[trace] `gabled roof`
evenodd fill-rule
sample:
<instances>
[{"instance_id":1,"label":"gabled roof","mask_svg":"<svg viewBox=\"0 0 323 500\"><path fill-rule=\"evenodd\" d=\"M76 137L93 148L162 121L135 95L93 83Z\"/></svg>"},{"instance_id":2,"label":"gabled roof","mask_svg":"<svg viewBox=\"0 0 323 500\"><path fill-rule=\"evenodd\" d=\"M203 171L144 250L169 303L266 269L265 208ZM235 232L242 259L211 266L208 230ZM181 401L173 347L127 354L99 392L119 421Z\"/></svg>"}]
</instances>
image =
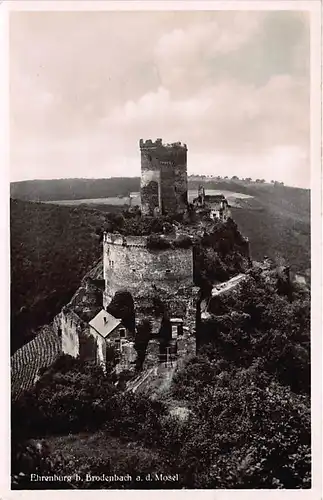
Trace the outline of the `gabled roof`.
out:
<instances>
[{"instance_id":1,"label":"gabled roof","mask_svg":"<svg viewBox=\"0 0 323 500\"><path fill-rule=\"evenodd\" d=\"M98 333L105 338L115 330L121 323L121 319L116 318L106 311L103 308L89 323L90 326L95 329L97 333Z\"/></svg>"},{"instance_id":2,"label":"gabled roof","mask_svg":"<svg viewBox=\"0 0 323 500\"><path fill-rule=\"evenodd\" d=\"M226 292L236 286L237 284L246 279L246 275L242 273L240 273L229 280L223 283L213 286L211 294L212 297L214 297L221 294L221 293Z\"/></svg>"}]
</instances>

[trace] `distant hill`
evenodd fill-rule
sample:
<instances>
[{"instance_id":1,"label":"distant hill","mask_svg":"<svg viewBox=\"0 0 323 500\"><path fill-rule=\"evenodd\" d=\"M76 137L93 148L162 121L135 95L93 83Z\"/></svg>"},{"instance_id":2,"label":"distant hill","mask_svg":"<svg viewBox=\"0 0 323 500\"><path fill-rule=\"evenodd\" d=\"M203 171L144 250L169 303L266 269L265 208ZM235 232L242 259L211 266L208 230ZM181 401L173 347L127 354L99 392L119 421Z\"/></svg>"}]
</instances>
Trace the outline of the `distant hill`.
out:
<instances>
[{"instance_id":1,"label":"distant hill","mask_svg":"<svg viewBox=\"0 0 323 500\"><path fill-rule=\"evenodd\" d=\"M278 262L290 265L293 272L299 272L310 279L310 190L288 187L289 186L257 185L248 186L241 186L240 191L253 197L246 199L240 199L238 203L239 207L232 207L232 214L242 233L249 238L252 259L261 260L266 255ZM233 188L238 191L238 184Z\"/></svg>"},{"instance_id":2,"label":"distant hill","mask_svg":"<svg viewBox=\"0 0 323 500\"><path fill-rule=\"evenodd\" d=\"M255 260L262 260L266 255L279 263L284 263L291 266L292 271L301 273L310 279L310 190L276 184L227 180L202 182L206 189L214 189L246 194L251 198L235 198L231 211L233 217L242 233L250 239L251 257ZM200 181L193 180L189 184L191 189L198 187Z\"/></svg>"},{"instance_id":3,"label":"distant hill","mask_svg":"<svg viewBox=\"0 0 323 500\"><path fill-rule=\"evenodd\" d=\"M27 201L49 201L94 199L114 197L122 198L140 190L140 177L114 177L116 178L92 179L77 179L29 180L28 181L12 182L10 185L10 197ZM197 179L196 176L189 176L189 189L197 189L200 184L205 185L206 189L212 189L244 193L253 196L257 196L275 198L283 200L289 205L292 203L296 209L302 212L308 210L307 206L309 198L309 190L294 188L277 184L278 185L256 182L252 182L228 179Z\"/></svg>"},{"instance_id":4,"label":"distant hill","mask_svg":"<svg viewBox=\"0 0 323 500\"><path fill-rule=\"evenodd\" d=\"M118 196L126 196L131 192L139 190L140 182L139 177L129 178L119 178L98 179L75 179L41 180L36 180L16 182L11 183L10 188L10 197L28 201L46 201L83 199L88 198L100 198Z\"/></svg>"}]
</instances>

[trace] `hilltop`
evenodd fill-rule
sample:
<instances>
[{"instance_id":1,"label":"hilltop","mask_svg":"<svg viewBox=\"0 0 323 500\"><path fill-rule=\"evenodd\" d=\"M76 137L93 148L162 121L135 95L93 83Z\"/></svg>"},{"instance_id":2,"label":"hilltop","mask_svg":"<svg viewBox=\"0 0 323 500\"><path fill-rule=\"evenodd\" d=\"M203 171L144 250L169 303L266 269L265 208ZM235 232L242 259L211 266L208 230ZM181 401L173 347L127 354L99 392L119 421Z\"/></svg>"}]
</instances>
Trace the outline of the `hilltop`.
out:
<instances>
[{"instance_id":1,"label":"hilltop","mask_svg":"<svg viewBox=\"0 0 323 500\"><path fill-rule=\"evenodd\" d=\"M28 201L35 201L74 200L89 198L99 198L119 196L125 196L130 192L135 191L139 191L140 181L139 177L127 178L119 178L98 179L64 179L42 180L32 180L16 182L12 182L10 186L10 197Z\"/></svg>"}]
</instances>

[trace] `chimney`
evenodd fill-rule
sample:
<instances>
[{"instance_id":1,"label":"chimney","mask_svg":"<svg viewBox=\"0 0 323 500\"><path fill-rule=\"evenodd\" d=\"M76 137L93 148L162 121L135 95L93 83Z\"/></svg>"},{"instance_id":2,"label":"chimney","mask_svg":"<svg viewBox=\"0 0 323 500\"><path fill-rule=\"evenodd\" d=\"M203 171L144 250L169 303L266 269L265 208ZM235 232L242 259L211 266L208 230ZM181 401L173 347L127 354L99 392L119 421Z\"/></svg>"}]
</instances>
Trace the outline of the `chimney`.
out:
<instances>
[{"instance_id":1,"label":"chimney","mask_svg":"<svg viewBox=\"0 0 323 500\"><path fill-rule=\"evenodd\" d=\"M105 315L103 319L104 320L104 324L108 323L107 322L107 318Z\"/></svg>"}]
</instances>

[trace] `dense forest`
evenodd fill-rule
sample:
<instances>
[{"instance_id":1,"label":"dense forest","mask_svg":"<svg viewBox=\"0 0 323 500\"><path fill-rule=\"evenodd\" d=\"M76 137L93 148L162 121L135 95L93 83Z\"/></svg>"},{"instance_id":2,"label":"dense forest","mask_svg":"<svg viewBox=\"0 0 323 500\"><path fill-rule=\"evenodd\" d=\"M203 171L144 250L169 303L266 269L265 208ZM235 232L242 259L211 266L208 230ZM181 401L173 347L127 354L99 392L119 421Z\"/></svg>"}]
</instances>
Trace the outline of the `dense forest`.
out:
<instances>
[{"instance_id":1,"label":"dense forest","mask_svg":"<svg viewBox=\"0 0 323 500\"><path fill-rule=\"evenodd\" d=\"M93 266L101 256L100 231L106 221L107 213L80 207L65 207L11 200L10 210L11 222L11 346L14 351L34 336L35 330L39 326L49 322L70 299L80 284L81 279Z\"/></svg>"},{"instance_id":2,"label":"dense forest","mask_svg":"<svg viewBox=\"0 0 323 500\"><path fill-rule=\"evenodd\" d=\"M269 280L257 269L249 271L250 283L237 294L230 295L224 301L228 325L220 337L214 329L213 341L205 342L198 351L175 376L170 387L160 399L152 400L144 394L123 393L124 388L113 372L114 358L111 352L107 375L103 375L99 368L64 356L45 372L33 390L23 395L12 407L12 471L14 488L43 488L42 483L30 483L30 473L72 475L71 482L46 484L46 488L128 488L133 489L230 488L311 488L311 480L309 347L310 343L310 309L309 294L305 288L294 284L289 290L276 289L276 280ZM83 477L89 470L94 475L130 474L132 479L120 485L116 482L73 482L75 472ZM161 472L165 474L179 474L175 482L147 480L146 475ZM172 410L179 407L183 410L180 415ZM142 481L135 480L139 473ZM19 417L23 411L24 421Z\"/></svg>"}]
</instances>

